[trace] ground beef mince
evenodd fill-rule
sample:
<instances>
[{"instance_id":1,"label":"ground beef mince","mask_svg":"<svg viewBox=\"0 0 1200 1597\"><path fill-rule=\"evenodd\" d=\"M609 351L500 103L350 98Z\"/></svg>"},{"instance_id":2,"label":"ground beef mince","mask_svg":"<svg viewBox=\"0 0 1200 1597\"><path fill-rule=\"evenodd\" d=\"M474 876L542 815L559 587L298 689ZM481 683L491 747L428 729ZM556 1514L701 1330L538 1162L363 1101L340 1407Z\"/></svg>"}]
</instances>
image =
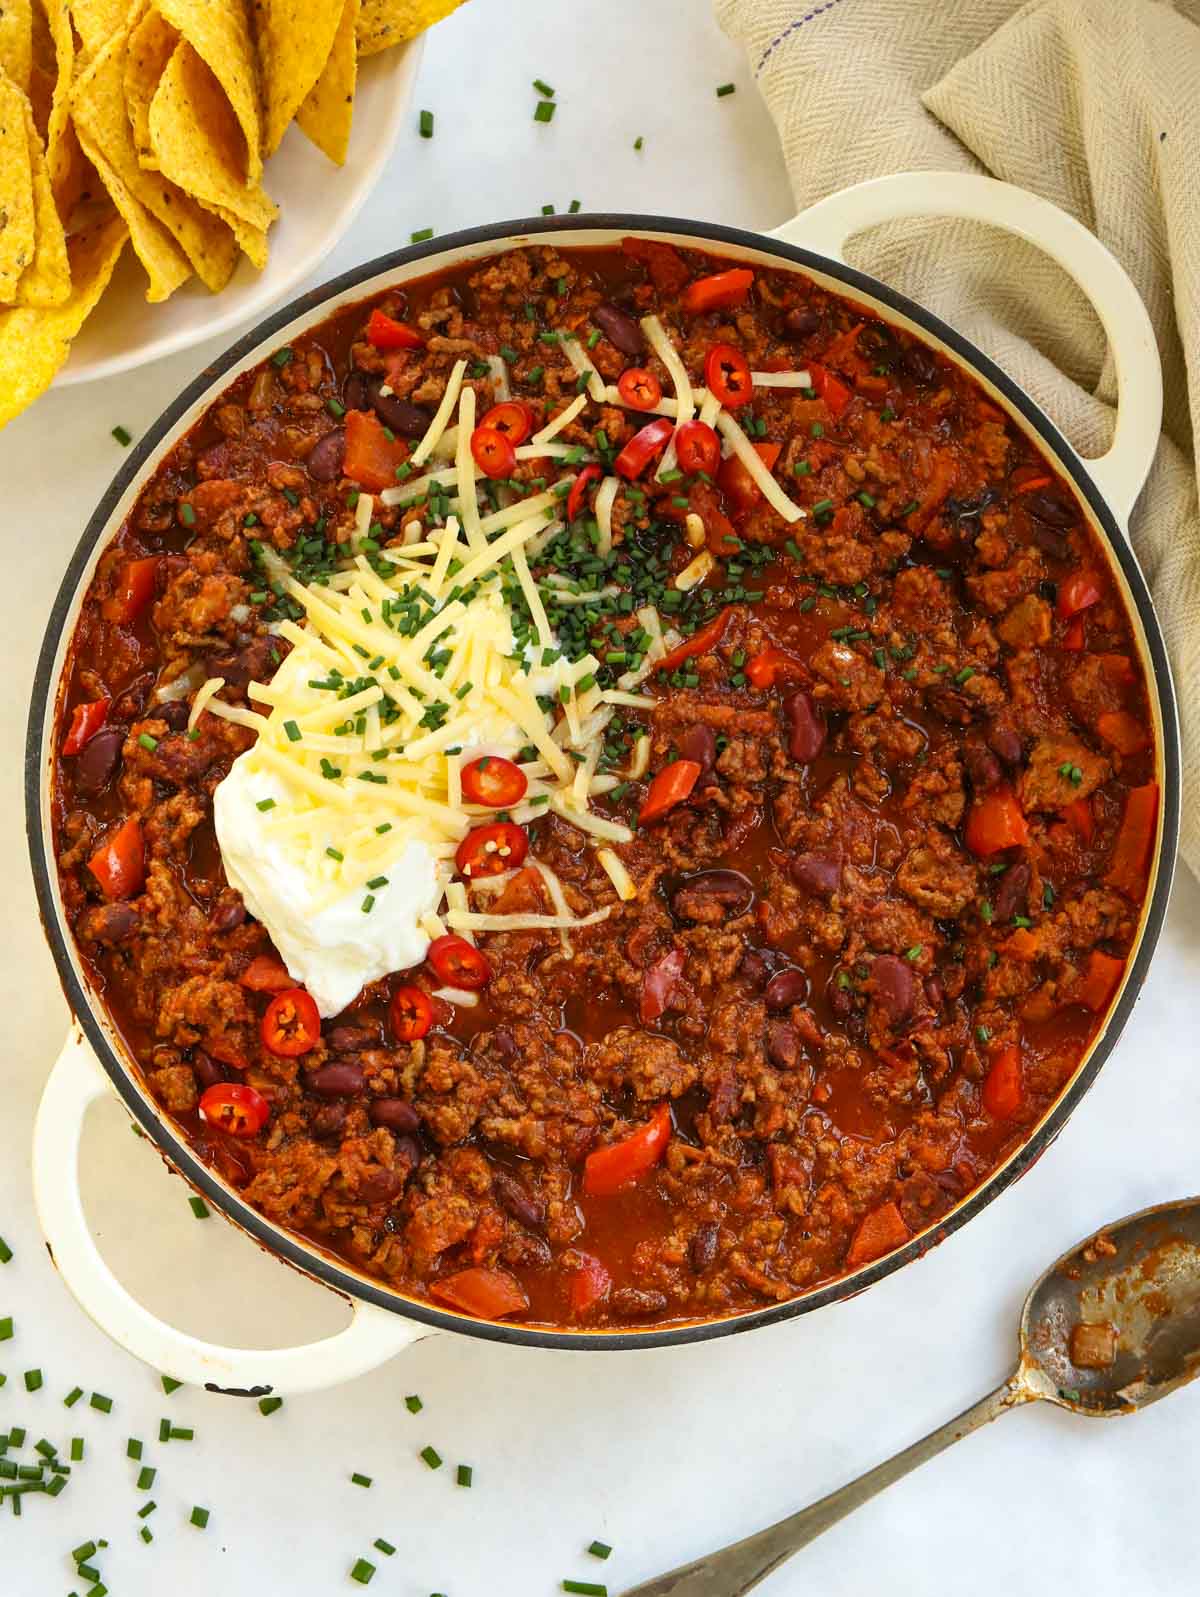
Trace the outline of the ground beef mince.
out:
<instances>
[{"instance_id":1,"label":"ground beef mince","mask_svg":"<svg viewBox=\"0 0 1200 1597\"><path fill-rule=\"evenodd\" d=\"M633 240L606 252L527 247L350 306L238 379L159 466L99 564L79 620L64 691L54 818L63 897L85 963L152 1092L206 1160L262 1211L402 1292L535 1325L639 1327L728 1315L783 1301L892 1250L943 1216L1031 1135L1102 1024L1135 937L1157 817L1152 720L1128 613L1073 492L966 372L794 270L746 270L694 251ZM687 456L663 472L618 463L648 418L612 395L588 403L557 436L599 464L574 501L575 520L533 556L534 572L598 597L551 608L563 648L596 653L606 685L649 650L647 606L679 641L605 731L599 770L620 778L594 809L634 828L633 842L612 845L636 891L620 899L594 840L551 813L529 825L529 863L503 887L503 908L549 910L538 862L553 870L576 917L608 906L608 918L570 935L527 928L480 938L493 975L474 1008L435 999L429 1033L404 1043L388 1017L395 987L438 988L426 966L375 983L293 1057L264 1046L261 1023L280 969L268 937L225 880L213 829L212 792L255 733L205 713L189 733L186 713L202 681L220 673L234 705L283 658L281 569L317 582L345 555L365 481L350 445L368 416L386 473L404 468L461 355L481 411L494 404L497 356L533 431L588 390L569 349L573 337L609 387L636 365L669 397L673 383L640 322L657 314L697 387L730 374L729 348L755 373L809 372L807 386L754 386L730 411L802 518L785 520L740 459ZM200 1094L235 1085L263 1106L233 1136L199 1116ZM493 496L537 494L581 468L562 456L521 461ZM416 509L376 505L372 548L445 519L445 498ZM621 474L609 547L593 516L599 477ZM367 328L372 311L415 334L392 344Z\"/></svg>"}]
</instances>

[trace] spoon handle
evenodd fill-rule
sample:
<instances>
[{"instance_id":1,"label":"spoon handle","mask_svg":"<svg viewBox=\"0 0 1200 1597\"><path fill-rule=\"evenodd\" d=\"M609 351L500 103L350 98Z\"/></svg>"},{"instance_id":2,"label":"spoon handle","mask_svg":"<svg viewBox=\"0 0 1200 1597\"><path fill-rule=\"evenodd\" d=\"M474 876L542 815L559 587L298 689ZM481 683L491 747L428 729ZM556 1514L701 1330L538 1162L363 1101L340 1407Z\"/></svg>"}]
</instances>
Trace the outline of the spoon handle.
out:
<instances>
[{"instance_id":1,"label":"spoon handle","mask_svg":"<svg viewBox=\"0 0 1200 1597\"><path fill-rule=\"evenodd\" d=\"M892 1483L1016 1405L1037 1398L1015 1373L1007 1382L919 1441L810 1506L726 1548L643 1583L625 1593L623 1597L742 1597L790 1556Z\"/></svg>"}]
</instances>

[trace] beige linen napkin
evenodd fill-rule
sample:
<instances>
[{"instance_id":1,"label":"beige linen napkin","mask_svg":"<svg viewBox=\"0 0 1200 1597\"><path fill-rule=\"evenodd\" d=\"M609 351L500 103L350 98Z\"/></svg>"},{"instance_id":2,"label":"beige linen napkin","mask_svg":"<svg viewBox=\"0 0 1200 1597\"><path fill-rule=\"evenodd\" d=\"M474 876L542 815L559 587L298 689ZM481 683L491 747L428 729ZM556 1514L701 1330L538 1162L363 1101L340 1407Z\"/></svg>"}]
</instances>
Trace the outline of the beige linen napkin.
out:
<instances>
[{"instance_id":1,"label":"beige linen napkin","mask_svg":"<svg viewBox=\"0 0 1200 1597\"><path fill-rule=\"evenodd\" d=\"M1164 430L1156 460L1132 521L1132 537L1166 635L1180 701L1184 751L1183 856L1200 875L1200 528L1194 452L1200 425L1200 0L1034 0L1018 8L1011 0L714 0L719 22L745 48L752 71L778 126L798 208L859 180L913 168L978 170L1040 193L1076 216L1114 251L1141 291L1155 327L1165 378ZM1115 387L1101 327L1081 295L1055 266L1028 245L976 224L941 220L879 227L850 248L850 259L937 311L996 358L1042 405L1084 455L1102 453L1111 433Z\"/></svg>"}]
</instances>

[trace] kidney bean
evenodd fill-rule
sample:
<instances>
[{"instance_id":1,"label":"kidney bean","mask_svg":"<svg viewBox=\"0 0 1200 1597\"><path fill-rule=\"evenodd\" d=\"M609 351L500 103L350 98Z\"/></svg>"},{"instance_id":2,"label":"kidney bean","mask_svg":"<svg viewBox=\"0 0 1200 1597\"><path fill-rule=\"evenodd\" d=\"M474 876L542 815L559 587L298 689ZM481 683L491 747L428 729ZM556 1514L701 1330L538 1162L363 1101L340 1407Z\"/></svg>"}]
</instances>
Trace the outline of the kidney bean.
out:
<instances>
[{"instance_id":1,"label":"kidney bean","mask_svg":"<svg viewBox=\"0 0 1200 1597\"><path fill-rule=\"evenodd\" d=\"M715 733L711 727L703 724L695 724L687 728L677 740L677 746L681 758L693 761L702 767L698 783L710 777L715 766L717 754Z\"/></svg>"},{"instance_id":2,"label":"kidney bean","mask_svg":"<svg viewBox=\"0 0 1200 1597\"><path fill-rule=\"evenodd\" d=\"M700 1275L711 1266L716 1257L719 1235L718 1222L710 1221L701 1224L693 1234L689 1246L689 1262L694 1273Z\"/></svg>"},{"instance_id":3,"label":"kidney bean","mask_svg":"<svg viewBox=\"0 0 1200 1597\"><path fill-rule=\"evenodd\" d=\"M1069 559L1071 552L1070 542L1065 534L1050 527L1035 522L1032 528L1032 537L1036 546L1056 560L1065 561Z\"/></svg>"},{"instance_id":4,"label":"kidney bean","mask_svg":"<svg viewBox=\"0 0 1200 1597\"><path fill-rule=\"evenodd\" d=\"M992 894L994 919L999 922L1007 922L1026 909L1031 877L1031 867L1024 861L1018 861L1010 866L1001 876Z\"/></svg>"},{"instance_id":5,"label":"kidney bean","mask_svg":"<svg viewBox=\"0 0 1200 1597\"><path fill-rule=\"evenodd\" d=\"M337 1062L321 1066L307 1076L307 1087L322 1097L335 1097L352 1095L361 1091L365 1078L362 1067L348 1062Z\"/></svg>"},{"instance_id":6,"label":"kidney bean","mask_svg":"<svg viewBox=\"0 0 1200 1597\"><path fill-rule=\"evenodd\" d=\"M660 1291L630 1287L624 1287L612 1292L609 1301L612 1311L622 1318L634 1319L664 1313L668 1305L667 1297Z\"/></svg>"},{"instance_id":7,"label":"kidney bean","mask_svg":"<svg viewBox=\"0 0 1200 1597\"><path fill-rule=\"evenodd\" d=\"M186 728L191 708L185 699L164 701L154 706L152 712L154 716L163 720L172 731L179 732Z\"/></svg>"},{"instance_id":8,"label":"kidney bean","mask_svg":"<svg viewBox=\"0 0 1200 1597\"><path fill-rule=\"evenodd\" d=\"M778 1010L785 1010L802 1001L806 997L809 985L806 973L797 967L788 967L776 973L766 985L763 996L768 1008Z\"/></svg>"},{"instance_id":9,"label":"kidney bean","mask_svg":"<svg viewBox=\"0 0 1200 1597\"><path fill-rule=\"evenodd\" d=\"M924 985L926 997L930 1005L936 1009L941 1008L945 997L943 984L939 976L931 975L926 980Z\"/></svg>"},{"instance_id":10,"label":"kidney bean","mask_svg":"<svg viewBox=\"0 0 1200 1597\"><path fill-rule=\"evenodd\" d=\"M919 383L926 385L931 384L938 375L938 366L932 354L920 344L912 344L905 348L902 357L902 363L907 372Z\"/></svg>"},{"instance_id":11,"label":"kidney bean","mask_svg":"<svg viewBox=\"0 0 1200 1597\"><path fill-rule=\"evenodd\" d=\"M761 984L767 979L769 972L769 967L765 957L759 950L750 950L744 955L739 968L741 975L756 986Z\"/></svg>"},{"instance_id":12,"label":"kidney bean","mask_svg":"<svg viewBox=\"0 0 1200 1597\"><path fill-rule=\"evenodd\" d=\"M809 336L817 331L820 326L820 317L814 310L794 308L787 312L783 319L783 335L789 339L800 339Z\"/></svg>"},{"instance_id":13,"label":"kidney bean","mask_svg":"<svg viewBox=\"0 0 1200 1597\"><path fill-rule=\"evenodd\" d=\"M748 879L739 872L728 869L714 869L700 872L687 878L673 895L673 908L686 918L705 921L713 918L705 912L705 901L714 902L735 915L744 913L754 900L754 888Z\"/></svg>"},{"instance_id":14,"label":"kidney bean","mask_svg":"<svg viewBox=\"0 0 1200 1597\"><path fill-rule=\"evenodd\" d=\"M418 1130L421 1122L418 1113L408 1101L397 1097L378 1097L371 1101L368 1108L369 1117L374 1125L386 1127L396 1132L412 1133ZM351 1069L358 1070L355 1065Z\"/></svg>"},{"instance_id":15,"label":"kidney bean","mask_svg":"<svg viewBox=\"0 0 1200 1597\"><path fill-rule=\"evenodd\" d=\"M221 676L228 686L244 692L251 680L263 680L271 675L273 667L272 654L286 652L290 647L285 641L271 636L264 636L250 641L236 652L209 656L204 663L209 676Z\"/></svg>"},{"instance_id":16,"label":"kidney bean","mask_svg":"<svg viewBox=\"0 0 1200 1597\"><path fill-rule=\"evenodd\" d=\"M346 441L344 428L338 427L331 430L319 439L307 456L305 463L309 476L319 482L331 482L337 480L342 474L345 456Z\"/></svg>"},{"instance_id":17,"label":"kidney bean","mask_svg":"<svg viewBox=\"0 0 1200 1597\"><path fill-rule=\"evenodd\" d=\"M368 1204L390 1201L400 1193L406 1181L406 1175L394 1169L381 1166L371 1171L360 1180L357 1195L359 1200Z\"/></svg>"},{"instance_id":18,"label":"kidney bean","mask_svg":"<svg viewBox=\"0 0 1200 1597\"><path fill-rule=\"evenodd\" d=\"M837 984L836 979L831 979L827 988L827 998L831 1011L843 1019L851 1014L854 1002L852 989Z\"/></svg>"},{"instance_id":19,"label":"kidney bean","mask_svg":"<svg viewBox=\"0 0 1200 1597\"><path fill-rule=\"evenodd\" d=\"M871 969L871 980L876 1001L893 1022L901 1021L910 1013L915 999L915 978L910 964L899 956L884 954L874 958Z\"/></svg>"},{"instance_id":20,"label":"kidney bean","mask_svg":"<svg viewBox=\"0 0 1200 1597\"><path fill-rule=\"evenodd\" d=\"M841 877L841 856L816 853L805 853L794 857L789 864L789 873L795 883L813 893L831 895L839 889Z\"/></svg>"},{"instance_id":21,"label":"kidney bean","mask_svg":"<svg viewBox=\"0 0 1200 1597\"><path fill-rule=\"evenodd\" d=\"M109 713L109 722L131 721L142 716L151 689L155 679L154 673L150 672L141 674L132 681L114 701Z\"/></svg>"},{"instance_id":22,"label":"kidney bean","mask_svg":"<svg viewBox=\"0 0 1200 1597\"><path fill-rule=\"evenodd\" d=\"M369 404L383 423L399 436L407 438L420 438L428 428L431 418L428 410L392 394L383 394L380 390L387 385L383 378L370 378L365 386Z\"/></svg>"},{"instance_id":23,"label":"kidney bean","mask_svg":"<svg viewBox=\"0 0 1200 1597\"><path fill-rule=\"evenodd\" d=\"M800 1061L801 1055L800 1038L797 1029L789 1022L781 1020L773 1020L768 1024L766 1048L768 1060L779 1069L793 1069Z\"/></svg>"},{"instance_id":24,"label":"kidney bean","mask_svg":"<svg viewBox=\"0 0 1200 1597\"><path fill-rule=\"evenodd\" d=\"M378 1035L367 1028L350 1025L341 1025L331 1028L326 1035L326 1042L333 1051L340 1053L361 1051L375 1046L378 1042Z\"/></svg>"},{"instance_id":25,"label":"kidney bean","mask_svg":"<svg viewBox=\"0 0 1200 1597\"><path fill-rule=\"evenodd\" d=\"M119 728L107 728L99 731L92 737L74 761L75 788L83 795L93 795L99 793L113 777L120 762L125 733Z\"/></svg>"},{"instance_id":26,"label":"kidney bean","mask_svg":"<svg viewBox=\"0 0 1200 1597\"><path fill-rule=\"evenodd\" d=\"M410 1173L416 1170L421 1165L424 1155L422 1147L416 1137L411 1135L397 1135L394 1139L395 1158L407 1165Z\"/></svg>"},{"instance_id":27,"label":"kidney bean","mask_svg":"<svg viewBox=\"0 0 1200 1597\"><path fill-rule=\"evenodd\" d=\"M348 374L343 385L343 402L346 409L364 411L370 407L367 392L367 375L358 369L353 369Z\"/></svg>"},{"instance_id":28,"label":"kidney bean","mask_svg":"<svg viewBox=\"0 0 1200 1597\"><path fill-rule=\"evenodd\" d=\"M966 769L974 790L978 793L985 793L999 784L1002 778L1002 773L999 762L991 751L977 744L969 744L964 747L963 758Z\"/></svg>"},{"instance_id":29,"label":"kidney bean","mask_svg":"<svg viewBox=\"0 0 1200 1597\"><path fill-rule=\"evenodd\" d=\"M191 1061L193 1072L201 1088L205 1089L224 1082L229 1078L224 1066L202 1049L195 1048Z\"/></svg>"},{"instance_id":30,"label":"kidney bean","mask_svg":"<svg viewBox=\"0 0 1200 1597\"><path fill-rule=\"evenodd\" d=\"M323 1139L331 1139L341 1136L344 1129L347 1113L347 1106L342 1100L335 1100L318 1106L311 1118L310 1125L314 1136Z\"/></svg>"},{"instance_id":31,"label":"kidney bean","mask_svg":"<svg viewBox=\"0 0 1200 1597\"><path fill-rule=\"evenodd\" d=\"M788 747L793 759L805 764L816 758L824 747L826 736L826 727L809 694L802 690L796 690L785 699L783 706L788 725Z\"/></svg>"},{"instance_id":32,"label":"kidney bean","mask_svg":"<svg viewBox=\"0 0 1200 1597\"><path fill-rule=\"evenodd\" d=\"M502 1207L521 1224L534 1231L543 1231L546 1223L546 1206L544 1201L531 1195L519 1181L501 1170L493 1173L493 1190Z\"/></svg>"},{"instance_id":33,"label":"kidney bean","mask_svg":"<svg viewBox=\"0 0 1200 1597\"><path fill-rule=\"evenodd\" d=\"M1032 517L1055 528L1063 529L1073 527L1078 522L1078 511L1074 503L1068 500L1061 490L1053 489L1032 490L1021 497L1023 504Z\"/></svg>"},{"instance_id":34,"label":"kidney bean","mask_svg":"<svg viewBox=\"0 0 1200 1597\"><path fill-rule=\"evenodd\" d=\"M126 902L90 906L80 916L76 929L81 940L111 945L123 940L135 930L139 923L138 912Z\"/></svg>"},{"instance_id":35,"label":"kidney bean","mask_svg":"<svg viewBox=\"0 0 1200 1597\"><path fill-rule=\"evenodd\" d=\"M1018 765L1022 761L1023 749L1020 735L1012 727L993 720L989 725L987 735L988 744L1004 763L1010 766Z\"/></svg>"},{"instance_id":36,"label":"kidney bean","mask_svg":"<svg viewBox=\"0 0 1200 1597\"><path fill-rule=\"evenodd\" d=\"M210 929L218 933L231 931L243 924L246 918L245 906L240 898L229 900L219 905L210 917L209 924Z\"/></svg>"},{"instance_id":37,"label":"kidney bean","mask_svg":"<svg viewBox=\"0 0 1200 1597\"><path fill-rule=\"evenodd\" d=\"M640 325L629 315L610 302L602 302L592 310L592 318L619 351L630 356L640 355L646 346Z\"/></svg>"},{"instance_id":38,"label":"kidney bean","mask_svg":"<svg viewBox=\"0 0 1200 1597\"><path fill-rule=\"evenodd\" d=\"M927 697L931 709L949 724L965 726L971 722L975 712L975 702L955 688L941 687L929 690Z\"/></svg>"}]
</instances>

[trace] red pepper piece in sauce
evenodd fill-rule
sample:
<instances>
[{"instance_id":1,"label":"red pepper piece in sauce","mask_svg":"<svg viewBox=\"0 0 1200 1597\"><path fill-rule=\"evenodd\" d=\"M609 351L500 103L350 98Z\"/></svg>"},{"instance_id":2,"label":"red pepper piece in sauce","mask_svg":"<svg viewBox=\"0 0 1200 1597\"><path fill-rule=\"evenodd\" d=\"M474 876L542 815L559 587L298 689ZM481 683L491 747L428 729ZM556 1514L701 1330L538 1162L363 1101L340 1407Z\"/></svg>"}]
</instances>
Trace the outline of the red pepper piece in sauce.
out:
<instances>
[{"instance_id":1,"label":"red pepper piece in sauce","mask_svg":"<svg viewBox=\"0 0 1200 1597\"><path fill-rule=\"evenodd\" d=\"M431 1298L480 1319L494 1320L528 1312L529 1298L515 1277L501 1269L479 1266L466 1269L433 1283L429 1290Z\"/></svg>"},{"instance_id":2,"label":"red pepper piece in sauce","mask_svg":"<svg viewBox=\"0 0 1200 1597\"><path fill-rule=\"evenodd\" d=\"M111 702L107 697L99 700L77 704L72 711L72 720L61 751L66 756L78 755L97 731L104 725Z\"/></svg>"},{"instance_id":3,"label":"red pepper piece in sauce","mask_svg":"<svg viewBox=\"0 0 1200 1597\"><path fill-rule=\"evenodd\" d=\"M103 601L101 608L105 619L120 624L131 624L154 596L160 559L157 555L125 562L120 571L112 595Z\"/></svg>"},{"instance_id":4,"label":"red pepper piece in sauce","mask_svg":"<svg viewBox=\"0 0 1200 1597\"><path fill-rule=\"evenodd\" d=\"M631 1184L661 1161L670 1139L672 1123L669 1105L663 1102L648 1122L618 1142L594 1151L585 1160L583 1191L590 1196L610 1196Z\"/></svg>"},{"instance_id":5,"label":"red pepper piece in sauce","mask_svg":"<svg viewBox=\"0 0 1200 1597\"><path fill-rule=\"evenodd\" d=\"M389 316L376 307L372 311L368 320L366 330L366 338L376 349L383 350L405 349L412 350L424 348L425 339L419 331Z\"/></svg>"},{"instance_id":6,"label":"red pepper piece in sauce","mask_svg":"<svg viewBox=\"0 0 1200 1597\"><path fill-rule=\"evenodd\" d=\"M716 310L737 307L744 303L753 284L754 272L743 268L732 268L697 280L688 285L682 296L682 307L691 314L697 315Z\"/></svg>"},{"instance_id":7,"label":"red pepper piece in sauce","mask_svg":"<svg viewBox=\"0 0 1200 1597\"><path fill-rule=\"evenodd\" d=\"M678 759L662 769L651 781L646 798L639 813L639 825L643 825L660 817L689 797L701 773L701 766L693 760Z\"/></svg>"},{"instance_id":8,"label":"red pepper piece in sauce","mask_svg":"<svg viewBox=\"0 0 1200 1597\"><path fill-rule=\"evenodd\" d=\"M132 897L140 891L145 877L143 832L138 817L130 817L96 850L89 860L88 868L99 884L107 898L114 901Z\"/></svg>"},{"instance_id":9,"label":"red pepper piece in sauce","mask_svg":"<svg viewBox=\"0 0 1200 1597\"><path fill-rule=\"evenodd\" d=\"M983 1107L995 1119L1009 1119L1021 1108L1024 1094L1021 1060L1019 1047L1014 1043L1000 1048L994 1056L983 1085L982 1094Z\"/></svg>"}]
</instances>

